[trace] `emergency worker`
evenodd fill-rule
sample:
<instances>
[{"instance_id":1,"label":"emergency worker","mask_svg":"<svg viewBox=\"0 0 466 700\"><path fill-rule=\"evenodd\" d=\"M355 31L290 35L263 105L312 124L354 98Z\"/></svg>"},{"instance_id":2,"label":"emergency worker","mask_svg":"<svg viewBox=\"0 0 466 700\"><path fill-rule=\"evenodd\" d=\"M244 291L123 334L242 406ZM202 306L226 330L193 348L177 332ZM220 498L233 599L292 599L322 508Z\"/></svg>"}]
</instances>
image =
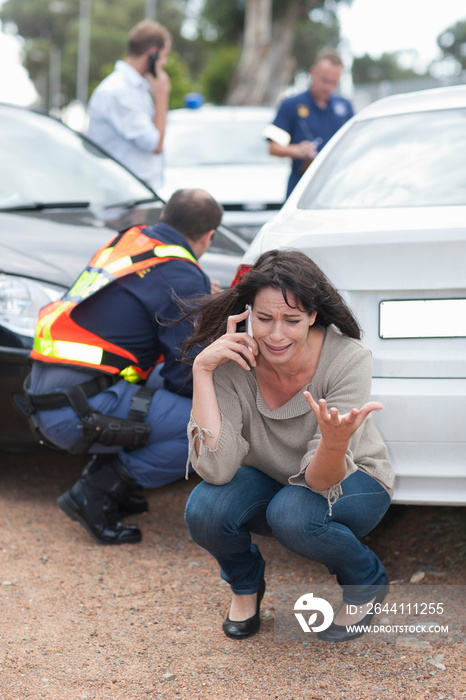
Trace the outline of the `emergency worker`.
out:
<instances>
[{"instance_id":1,"label":"emergency worker","mask_svg":"<svg viewBox=\"0 0 466 700\"><path fill-rule=\"evenodd\" d=\"M292 158L292 168L287 188L287 198L316 155L343 124L354 114L352 105L348 100L334 93L338 86L343 68L341 57L335 50L326 49L319 53L314 64L310 69L311 85L305 92L284 99L272 124L265 129L264 136L269 139L269 152L274 156Z\"/></svg>"},{"instance_id":2,"label":"emergency worker","mask_svg":"<svg viewBox=\"0 0 466 700\"><path fill-rule=\"evenodd\" d=\"M101 544L137 543L142 536L138 526L121 524L120 517L147 509L147 501L134 490L162 486L183 477L187 456L187 425L191 408L192 384L188 370L179 360L181 346L192 329L188 322L172 323L180 316L179 300L210 294L211 283L197 261L208 248L223 213L222 207L204 190L188 189L175 192L162 210L160 221L153 227L134 227L117 235L97 252L71 289L59 300L42 308L36 329L32 357L32 370L25 386L30 401L31 421L39 439L69 452L94 455L75 484L58 498L59 507L71 518L77 521Z\"/></svg>"}]
</instances>

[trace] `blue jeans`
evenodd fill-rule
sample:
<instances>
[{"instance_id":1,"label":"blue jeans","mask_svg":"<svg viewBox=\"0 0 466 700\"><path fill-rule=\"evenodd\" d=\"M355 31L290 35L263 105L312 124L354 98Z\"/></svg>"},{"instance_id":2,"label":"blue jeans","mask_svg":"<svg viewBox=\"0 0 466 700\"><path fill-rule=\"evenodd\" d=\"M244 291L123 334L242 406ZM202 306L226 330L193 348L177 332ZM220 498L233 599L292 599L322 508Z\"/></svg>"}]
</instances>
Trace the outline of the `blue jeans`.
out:
<instances>
[{"instance_id":1,"label":"blue jeans","mask_svg":"<svg viewBox=\"0 0 466 700\"><path fill-rule=\"evenodd\" d=\"M157 389L151 401L148 413L144 421L151 426L151 432L144 447L134 450L127 450L116 447L106 447L95 442L89 450L89 454L102 453L117 453L119 459L142 488L153 488L165 485L184 477L188 452L187 425L189 420L192 403L191 399L165 390L157 367L150 376L146 384ZM55 410L39 411L38 416L42 433L54 444L66 451L81 434L79 426L81 421L70 406ZM96 409L104 414L124 418L128 416L132 395L138 390L139 385L130 383L122 379L112 386L89 399L89 403Z\"/></svg>"},{"instance_id":2,"label":"blue jeans","mask_svg":"<svg viewBox=\"0 0 466 700\"><path fill-rule=\"evenodd\" d=\"M345 602L355 604L367 602L373 598L386 580L386 572L378 557L360 539L378 524L389 507L390 501L388 493L375 479L361 471L357 471L342 482L342 494L333 506L331 517L326 498L301 486L283 485L254 468L244 466L239 468L231 482L218 486L203 482L194 489L187 502L185 516L190 535L196 543L211 553L220 565L222 578L228 582L234 594L249 594L257 591L264 575L265 563L257 546L251 542L251 533L274 537L286 548L307 558L324 564L342 587Z\"/></svg>"}]
</instances>

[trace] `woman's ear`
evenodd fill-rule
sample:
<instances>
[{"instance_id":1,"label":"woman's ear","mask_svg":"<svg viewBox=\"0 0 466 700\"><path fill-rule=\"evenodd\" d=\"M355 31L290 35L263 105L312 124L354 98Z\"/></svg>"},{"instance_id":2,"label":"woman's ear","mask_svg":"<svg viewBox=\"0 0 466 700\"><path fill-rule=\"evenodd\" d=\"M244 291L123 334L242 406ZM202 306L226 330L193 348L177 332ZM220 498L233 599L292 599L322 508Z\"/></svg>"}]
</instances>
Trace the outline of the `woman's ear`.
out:
<instances>
[{"instance_id":1,"label":"woman's ear","mask_svg":"<svg viewBox=\"0 0 466 700\"><path fill-rule=\"evenodd\" d=\"M309 324L310 327L314 325L316 319L317 313L317 311L310 315Z\"/></svg>"}]
</instances>

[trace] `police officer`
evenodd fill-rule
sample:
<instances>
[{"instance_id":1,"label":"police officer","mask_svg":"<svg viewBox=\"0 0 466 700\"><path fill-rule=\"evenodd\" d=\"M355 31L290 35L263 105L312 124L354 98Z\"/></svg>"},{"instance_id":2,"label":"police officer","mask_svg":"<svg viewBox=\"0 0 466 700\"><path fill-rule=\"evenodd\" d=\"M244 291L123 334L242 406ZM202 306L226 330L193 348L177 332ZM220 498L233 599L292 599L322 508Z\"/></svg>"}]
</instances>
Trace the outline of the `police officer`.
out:
<instances>
[{"instance_id":1,"label":"police officer","mask_svg":"<svg viewBox=\"0 0 466 700\"><path fill-rule=\"evenodd\" d=\"M134 227L116 236L97 252L71 289L60 300L42 308L35 333L32 369L26 387L32 406L32 420L39 438L70 452L94 455L73 487L59 497L58 502L64 512L82 525L101 544L137 543L142 539L137 526L121 524L120 518L128 514L147 510L147 501L133 493L136 489L163 486L183 476L187 457L187 426L191 407L192 385L188 370L179 361L181 345L191 329L186 322L172 323L180 315L179 300L211 293L211 283L197 261L208 248L223 213L222 207L205 191L192 189L176 191L163 208L159 223L152 227Z\"/></svg>"},{"instance_id":2,"label":"police officer","mask_svg":"<svg viewBox=\"0 0 466 700\"><path fill-rule=\"evenodd\" d=\"M274 122L265 129L264 136L269 139L269 153L279 157L288 157L292 159L292 168L287 189L287 198L294 188L304 172L320 150L334 134L354 113L351 103L341 96L333 94L338 85L343 68L343 63L338 53L327 48L319 53L314 64L310 69L311 79L310 89L303 93L284 99L279 108Z\"/></svg>"}]
</instances>

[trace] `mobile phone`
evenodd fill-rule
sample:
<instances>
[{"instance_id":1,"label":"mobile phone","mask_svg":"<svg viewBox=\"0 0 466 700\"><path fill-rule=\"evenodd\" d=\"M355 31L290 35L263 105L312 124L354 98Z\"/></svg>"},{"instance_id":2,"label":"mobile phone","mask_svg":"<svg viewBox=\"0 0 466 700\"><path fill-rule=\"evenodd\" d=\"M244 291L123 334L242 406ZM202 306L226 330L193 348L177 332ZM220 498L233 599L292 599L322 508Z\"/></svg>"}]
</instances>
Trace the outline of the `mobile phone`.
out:
<instances>
[{"instance_id":1,"label":"mobile phone","mask_svg":"<svg viewBox=\"0 0 466 700\"><path fill-rule=\"evenodd\" d=\"M245 306L245 310L249 310L249 314L246 320L246 324L245 330L248 335L252 338L253 338L252 325L251 319L252 309L251 305L247 304ZM250 366L251 366L248 359L246 357L246 360ZM249 348L252 352L252 347L248 345Z\"/></svg>"},{"instance_id":2,"label":"mobile phone","mask_svg":"<svg viewBox=\"0 0 466 700\"><path fill-rule=\"evenodd\" d=\"M155 78L156 76L156 64L159 57L159 51L157 48L157 50L150 54L149 53L148 62L148 72L154 76Z\"/></svg>"},{"instance_id":3,"label":"mobile phone","mask_svg":"<svg viewBox=\"0 0 466 700\"><path fill-rule=\"evenodd\" d=\"M251 305L247 304L246 303L245 309L250 311L249 315L246 320L246 333L253 337L252 327L252 323L251 319L252 309Z\"/></svg>"}]
</instances>

